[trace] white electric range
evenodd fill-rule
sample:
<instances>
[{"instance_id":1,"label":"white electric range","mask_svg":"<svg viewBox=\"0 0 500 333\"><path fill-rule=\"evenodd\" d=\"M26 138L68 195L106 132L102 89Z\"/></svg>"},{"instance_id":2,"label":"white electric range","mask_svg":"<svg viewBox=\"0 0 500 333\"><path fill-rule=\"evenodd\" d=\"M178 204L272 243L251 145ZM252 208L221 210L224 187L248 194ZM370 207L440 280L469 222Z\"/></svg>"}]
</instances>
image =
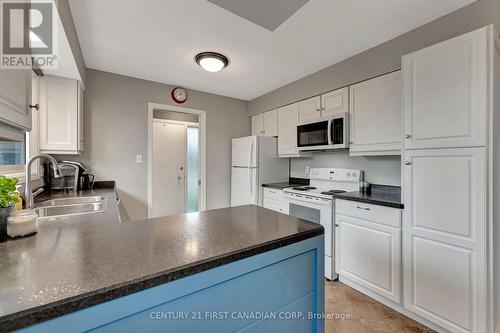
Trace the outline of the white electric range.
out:
<instances>
[{"instance_id":1,"label":"white electric range","mask_svg":"<svg viewBox=\"0 0 500 333\"><path fill-rule=\"evenodd\" d=\"M335 217L333 194L345 192L356 191L359 189L359 183L363 181L363 171L350 169L328 168L311 168L309 172L310 185L283 189L283 213L287 214L313 222L321 224L325 230L325 278L332 280L337 278L334 268L334 215Z\"/></svg>"}]
</instances>

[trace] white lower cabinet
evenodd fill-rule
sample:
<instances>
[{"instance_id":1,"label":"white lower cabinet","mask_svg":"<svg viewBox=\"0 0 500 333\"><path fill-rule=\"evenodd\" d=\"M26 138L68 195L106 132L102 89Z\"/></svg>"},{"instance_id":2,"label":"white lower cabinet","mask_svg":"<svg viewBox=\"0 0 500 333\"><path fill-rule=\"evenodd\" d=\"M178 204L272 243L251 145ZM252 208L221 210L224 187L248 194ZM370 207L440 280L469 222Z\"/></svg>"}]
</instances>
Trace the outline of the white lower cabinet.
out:
<instances>
[{"instance_id":1,"label":"white lower cabinet","mask_svg":"<svg viewBox=\"0 0 500 333\"><path fill-rule=\"evenodd\" d=\"M282 190L265 187L263 189L263 199L262 206L265 208L273 210L278 212L282 212L283 211L282 206L282 196L283 192Z\"/></svg>"},{"instance_id":2,"label":"white lower cabinet","mask_svg":"<svg viewBox=\"0 0 500 333\"><path fill-rule=\"evenodd\" d=\"M405 262L405 308L431 321L452 332L487 332L487 295L486 216L487 193L486 180L486 148L461 148L450 149L407 150L405 154L404 183L403 182L405 204L404 217L405 223L404 238Z\"/></svg>"},{"instance_id":3,"label":"white lower cabinet","mask_svg":"<svg viewBox=\"0 0 500 333\"><path fill-rule=\"evenodd\" d=\"M397 209L336 199L335 231L336 247L336 272L341 278L346 278L367 289L396 303L401 303L402 260L401 255L401 211Z\"/></svg>"}]
</instances>

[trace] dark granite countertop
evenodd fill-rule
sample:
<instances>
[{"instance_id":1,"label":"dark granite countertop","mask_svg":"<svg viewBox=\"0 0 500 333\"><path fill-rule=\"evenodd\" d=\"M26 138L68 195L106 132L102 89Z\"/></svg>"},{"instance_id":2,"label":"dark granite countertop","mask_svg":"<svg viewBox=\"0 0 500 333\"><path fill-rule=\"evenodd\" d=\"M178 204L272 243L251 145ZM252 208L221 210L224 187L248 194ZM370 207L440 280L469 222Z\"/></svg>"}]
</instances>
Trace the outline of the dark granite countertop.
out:
<instances>
[{"instance_id":1,"label":"dark granite countertop","mask_svg":"<svg viewBox=\"0 0 500 333\"><path fill-rule=\"evenodd\" d=\"M401 188L398 186L372 185L372 189L370 194L361 193L357 191L355 192L348 192L344 193L334 194L334 198L373 204L395 208L402 209L405 207L401 201Z\"/></svg>"},{"instance_id":2,"label":"dark granite countertop","mask_svg":"<svg viewBox=\"0 0 500 333\"><path fill-rule=\"evenodd\" d=\"M309 179L297 178L290 178L288 182L271 183L263 184L262 183L262 187L266 187L271 188L282 190L285 188L294 187L298 186L309 185Z\"/></svg>"},{"instance_id":3,"label":"dark granite countertop","mask_svg":"<svg viewBox=\"0 0 500 333\"><path fill-rule=\"evenodd\" d=\"M0 243L0 331L11 331L139 291L241 259L323 234L323 228L319 225L256 206L244 206L129 222L120 222L115 192L109 189L96 189L80 195L106 195L108 208L106 212L40 220L39 231L36 235Z\"/></svg>"}]
</instances>

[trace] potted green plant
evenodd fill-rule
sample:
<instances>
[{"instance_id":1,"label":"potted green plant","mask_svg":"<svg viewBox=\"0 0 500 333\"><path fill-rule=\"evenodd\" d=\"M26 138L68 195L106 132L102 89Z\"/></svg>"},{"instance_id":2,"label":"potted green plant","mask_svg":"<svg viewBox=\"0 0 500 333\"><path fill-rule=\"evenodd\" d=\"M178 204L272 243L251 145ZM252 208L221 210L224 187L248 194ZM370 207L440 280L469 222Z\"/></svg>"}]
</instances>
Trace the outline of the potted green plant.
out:
<instances>
[{"instance_id":1,"label":"potted green plant","mask_svg":"<svg viewBox=\"0 0 500 333\"><path fill-rule=\"evenodd\" d=\"M16 185L18 182L18 178L8 178L0 174L0 241L5 241L7 238L7 230L6 232L7 224L7 217L11 214L13 206L18 200L18 194L16 191Z\"/></svg>"}]
</instances>

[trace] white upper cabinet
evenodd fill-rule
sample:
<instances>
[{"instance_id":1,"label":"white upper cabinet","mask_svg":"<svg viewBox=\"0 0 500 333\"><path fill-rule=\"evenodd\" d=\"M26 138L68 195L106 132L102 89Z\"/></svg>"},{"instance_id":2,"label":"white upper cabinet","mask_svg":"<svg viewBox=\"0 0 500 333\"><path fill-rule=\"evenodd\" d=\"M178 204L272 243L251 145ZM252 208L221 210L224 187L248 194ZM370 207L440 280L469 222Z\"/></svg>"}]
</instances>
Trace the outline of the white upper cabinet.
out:
<instances>
[{"instance_id":1,"label":"white upper cabinet","mask_svg":"<svg viewBox=\"0 0 500 333\"><path fill-rule=\"evenodd\" d=\"M19 129L29 131L31 128L31 112L30 108L31 92L31 70L25 69L0 69L0 124Z\"/></svg>"},{"instance_id":2,"label":"white upper cabinet","mask_svg":"<svg viewBox=\"0 0 500 333\"><path fill-rule=\"evenodd\" d=\"M252 136L253 135L261 136L264 135L264 119L263 114L258 114L251 117L252 132Z\"/></svg>"},{"instance_id":3,"label":"white upper cabinet","mask_svg":"<svg viewBox=\"0 0 500 333\"><path fill-rule=\"evenodd\" d=\"M83 128L83 115L82 87L77 80L68 79L46 75L40 82L40 151L45 153L66 154L80 154L82 146L81 143Z\"/></svg>"},{"instance_id":4,"label":"white upper cabinet","mask_svg":"<svg viewBox=\"0 0 500 333\"><path fill-rule=\"evenodd\" d=\"M486 148L407 150L404 157L405 162L403 183L404 205L404 229L405 277L405 308L431 321L452 332L486 332L487 318L487 242L486 238L487 224Z\"/></svg>"},{"instance_id":5,"label":"white upper cabinet","mask_svg":"<svg viewBox=\"0 0 500 333\"><path fill-rule=\"evenodd\" d=\"M311 122L321 119L321 96L317 96L298 102L298 123Z\"/></svg>"},{"instance_id":6,"label":"white upper cabinet","mask_svg":"<svg viewBox=\"0 0 500 333\"><path fill-rule=\"evenodd\" d=\"M278 109L272 110L267 112L255 115L251 117L252 123L252 135L263 136L278 136Z\"/></svg>"},{"instance_id":7,"label":"white upper cabinet","mask_svg":"<svg viewBox=\"0 0 500 333\"><path fill-rule=\"evenodd\" d=\"M279 134L278 139L278 154L281 156L298 156L297 143L297 134L298 112L298 103L294 103L283 107L278 109L278 130Z\"/></svg>"},{"instance_id":8,"label":"white upper cabinet","mask_svg":"<svg viewBox=\"0 0 500 333\"><path fill-rule=\"evenodd\" d=\"M402 135L401 130L402 104L402 92L401 71L397 71L359 83L350 87L350 101L349 105L350 121L350 151L351 155L400 155Z\"/></svg>"},{"instance_id":9,"label":"white upper cabinet","mask_svg":"<svg viewBox=\"0 0 500 333\"><path fill-rule=\"evenodd\" d=\"M344 113L348 112L348 105L349 101L348 99L349 91L347 87L346 87L321 95L321 118L332 118L334 114L344 112Z\"/></svg>"},{"instance_id":10,"label":"white upper cabinet","mask_svg":"<svg viewBox=\"0 0 500 333\"><path fill-rule=\"evenodd\" d=\"M267 136L277 136L278 134L278 110L276 109L264 113L264 135Z\"/></svg>"},{"instance_id":11,"label":"white upper cabinet","mask_svg":"<svg viewBox=\"0 0 500 333\"><path fill-rule=\"evenodd\" d=\"M493 69L489 68L487 52L491 33L491 27L486 27L460 36L415 52L403 57L404 109L404 125L405 149L467 147L484 146L486 142L486 127L488 96L488 72Z\"/></svg>"}]
</instances>

